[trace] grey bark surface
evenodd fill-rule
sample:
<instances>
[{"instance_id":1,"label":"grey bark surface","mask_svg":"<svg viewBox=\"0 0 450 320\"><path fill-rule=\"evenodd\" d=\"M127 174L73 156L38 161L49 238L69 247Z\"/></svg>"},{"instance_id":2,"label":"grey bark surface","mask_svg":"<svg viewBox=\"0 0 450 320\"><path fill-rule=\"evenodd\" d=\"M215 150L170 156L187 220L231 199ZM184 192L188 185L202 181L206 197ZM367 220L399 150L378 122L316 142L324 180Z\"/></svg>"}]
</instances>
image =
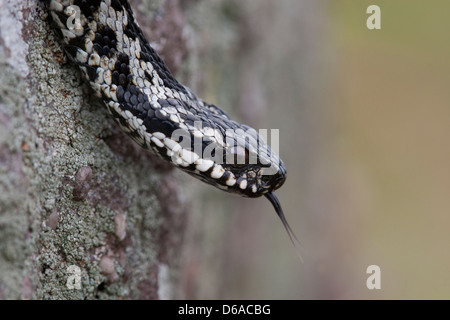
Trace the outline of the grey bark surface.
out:
<instances>
[{"instance_id":1,"label":"grey bark surface","mask_svg":"<svg viewBox=\"0 0 450 320\"><path fill-rule=\"evenodd\" d=\"M125 135L119 131L100 101L92 96L88 87L84 84L76 67L68 61L52 30L42 3L36 0L0 0L0 288L0 299L162 299L174 297L172 286L178 276L179 256L187 214L185 195L173 169L138 147ZM146 23L141 24L144 30L156 21L151 12L157 12L161 18L153 37L167 40L162 43L156 41L172 69L176 70L186 54L185 38L183 34L184 21L177 1L151 1L152 5L132 1L139 14L146 10Z\"/></svg>"}]
</instances>

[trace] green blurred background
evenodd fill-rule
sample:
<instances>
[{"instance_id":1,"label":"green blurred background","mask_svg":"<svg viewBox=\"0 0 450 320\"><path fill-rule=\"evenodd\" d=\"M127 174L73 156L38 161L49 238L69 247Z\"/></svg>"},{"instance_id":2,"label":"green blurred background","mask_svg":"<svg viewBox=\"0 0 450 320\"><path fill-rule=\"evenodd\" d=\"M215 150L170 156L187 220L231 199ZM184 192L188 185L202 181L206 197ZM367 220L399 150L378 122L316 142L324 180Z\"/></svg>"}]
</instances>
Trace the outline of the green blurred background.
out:
<instances>
[{"instance_id":1,"label":"green blurred background","mask_svg":"<svg viewBox=\"0 0 450 320\"><path fill-rule=\"evenodd\" d=\"M185 178L186 186L194 185L191 222L184 259L184 271L179 280L178 297L190 298L277 299L450 299L450 150L448 140L450 136L450 2L409 0L370 1L356 0L323 1L313 0L240 0L236 1L212 1L187 8L195 32L205 45L195 52L206 73L190 83L207 100L218 104L238 119L257 128L280 128L280 153L287 167L288 180L277 193L288 219L302 242L304 263L300 263L290 242L270 203L265 199L242 199L214 190L190 178ZM368 30L366 8L373 3L381 7L381 30ZM368 290L366 268L373 263L381 268L381 290Z\"/></svg>"}]
</instances>

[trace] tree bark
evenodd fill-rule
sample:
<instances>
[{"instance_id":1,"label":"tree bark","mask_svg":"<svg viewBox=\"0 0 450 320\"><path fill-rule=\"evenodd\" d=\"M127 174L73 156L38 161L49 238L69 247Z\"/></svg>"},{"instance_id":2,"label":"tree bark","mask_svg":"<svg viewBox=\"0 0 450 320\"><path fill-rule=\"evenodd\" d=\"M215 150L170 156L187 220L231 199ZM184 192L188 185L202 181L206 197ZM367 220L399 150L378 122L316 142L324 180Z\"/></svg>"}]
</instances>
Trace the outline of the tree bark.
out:
<instances>
[{"instance_id":1,"label":"tree bark","mask_svg":"<svg viewBox=\"0 0 450 320\"><path fill-rule=\"evenodd\" d=\"M36 0L0 0L0 281L0 299L165 299L174 297L173 284L178 275L179 263L178 258L186 222L186 201L173 169L138 147L125 135L120 132L108 115L101 101L97 100L83 82L76 67L68 61L49 25L49 18L42 3ZM140 23L144 30L154 22L151 13L158 10L163 16L152 31L155 38L166 39L158 48L164 55L173 71L183 60L187 50L183 30L185 23L177 1L155 1L146 14L148 23ZM143 10L139 0L131 4Z\"/></svg>"}]
</instances>

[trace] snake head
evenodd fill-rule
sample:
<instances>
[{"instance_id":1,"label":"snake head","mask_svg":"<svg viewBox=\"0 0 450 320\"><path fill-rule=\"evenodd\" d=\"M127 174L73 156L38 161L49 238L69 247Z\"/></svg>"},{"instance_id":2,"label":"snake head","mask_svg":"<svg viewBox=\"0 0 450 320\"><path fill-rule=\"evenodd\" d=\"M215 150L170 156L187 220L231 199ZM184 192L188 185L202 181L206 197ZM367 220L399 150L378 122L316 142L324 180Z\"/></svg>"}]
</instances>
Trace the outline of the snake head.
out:
<instances>
[{"instance_id":1,"label":"snake head","mask_svg":"<svg viewBox=\"0 0 450 320\"><path fill-rule=\"evenodd\" d=\"M224 177L218 182L222 184L219 188L247 197L258 197L270 192L274 191L282 186L286 179L286 169L283 162L279 157L267 144L261 136L257 133L255 129L245 125L240 125L239 129L226 133L226 135L223 162L222 166L225 170Z\"/></svg>"},{"instance_id":2,"label":"snake head","mask_svg":"<svg viewBox=\"0 0 450 320\"><path fill-rule=\"evenodd\" d=\"M280 188L286 180L286 170L284 164L276 153L272 151L261 136L253 128L230 121L226 124L227 128L233 127L238 129L221 130L205 121L189 130L180 132L180 134L187 138L183 148L188 149L187 154L194 150L195 161L188 161L185 167L181 166L186 172L222 190L246 197L259 197ZM171 159L176 164L178 159ZM214 117L210 115L209 120Z\"/></svg>"},{"instance_id":3,"label":"snake head","mask_svg":"<svg viewBox=\"0 0 450 320\"><path fill-rule=\"evenodd\" d=\"M245 132L237 132L240 137L235 140L242 145L240 147L244 147L248 153L248 157L245 168L247 180L247 188L243 190L245 195L251 197L257 197L274 191L282 186L286 179L286 169L284 164L276 152L274 152L261 135L257 133L255 129L245 125L241 125ZM229 169L236 171L239 169L235 166ZM277 143L278 141L274 140L271 136L272 143ZM245 137L245 144L243 144L242 137ZM252 137L249 139L246 137Z\"/></svg>"},{"instance_id":4,"label":"snake head","mask_svg":"<svg viewBox=\"0 0 450 320\"><path fill-rule=\"evenodd\" d=\"M284 164L274 153L270 162L270 163L259 163L247 165L243 170L239 166L232 165L228 168L237 178L238 183L231 191L247 197L258 197L274 191L280 188L284 183L286 179L286 170Z\"/></svg>"},{"instance_id":5,"label":"snake head","mask_svg":"<svg viewBox=\"0 0 450 320\"><path fill-rule=\"evenodd\" d=\"M245 170L248 172L237 179L246 179L247 188L239 190L235 187L235 192L240 193L244 196L251 197L258 197L274 191L280 188L284 183L286 179L286 170L283 163L281 161L272 163L268 166L264 166L258 165L250 166Z\"/></svg>"}]
</instances>

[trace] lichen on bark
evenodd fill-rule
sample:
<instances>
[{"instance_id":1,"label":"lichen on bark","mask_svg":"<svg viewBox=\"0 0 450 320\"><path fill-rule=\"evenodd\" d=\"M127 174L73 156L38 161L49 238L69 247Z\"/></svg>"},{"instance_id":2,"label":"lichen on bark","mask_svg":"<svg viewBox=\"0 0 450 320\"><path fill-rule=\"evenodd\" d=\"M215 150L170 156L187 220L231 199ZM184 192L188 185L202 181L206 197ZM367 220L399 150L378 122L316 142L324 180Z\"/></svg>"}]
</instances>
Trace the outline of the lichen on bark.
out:
<instances>
[{"instance_id":1,"label":"lichen on bark","mask_svg":"<svg viewBox=\"0 0 450 320\"><path fill-rule=\"evenodd\" d=\"M186 212L183 192L172 169L135 145L131 140L117 129L100 101L93 96L74 65L67 61L56 36L51 29L44 7L40 1L6 1L0 5L3 17L10 14L10 19L20 31L18 42L26 51L26 61L12 64L14 52L19 46L6 39L5 32L0 33L0 158L0 299L102 299L139 298L152 299L172 297L173 293L166 290L172 286L159 281L169 281L176 276L178 251L181 245ZM12 28L3 20L0 24L0 29ZM71 283L75 278L80 280L78 288ZM167 232L167 223L171 223L171 232ZM166 2L160 1L161 9Z\"/></svg>"}]
</instances>

